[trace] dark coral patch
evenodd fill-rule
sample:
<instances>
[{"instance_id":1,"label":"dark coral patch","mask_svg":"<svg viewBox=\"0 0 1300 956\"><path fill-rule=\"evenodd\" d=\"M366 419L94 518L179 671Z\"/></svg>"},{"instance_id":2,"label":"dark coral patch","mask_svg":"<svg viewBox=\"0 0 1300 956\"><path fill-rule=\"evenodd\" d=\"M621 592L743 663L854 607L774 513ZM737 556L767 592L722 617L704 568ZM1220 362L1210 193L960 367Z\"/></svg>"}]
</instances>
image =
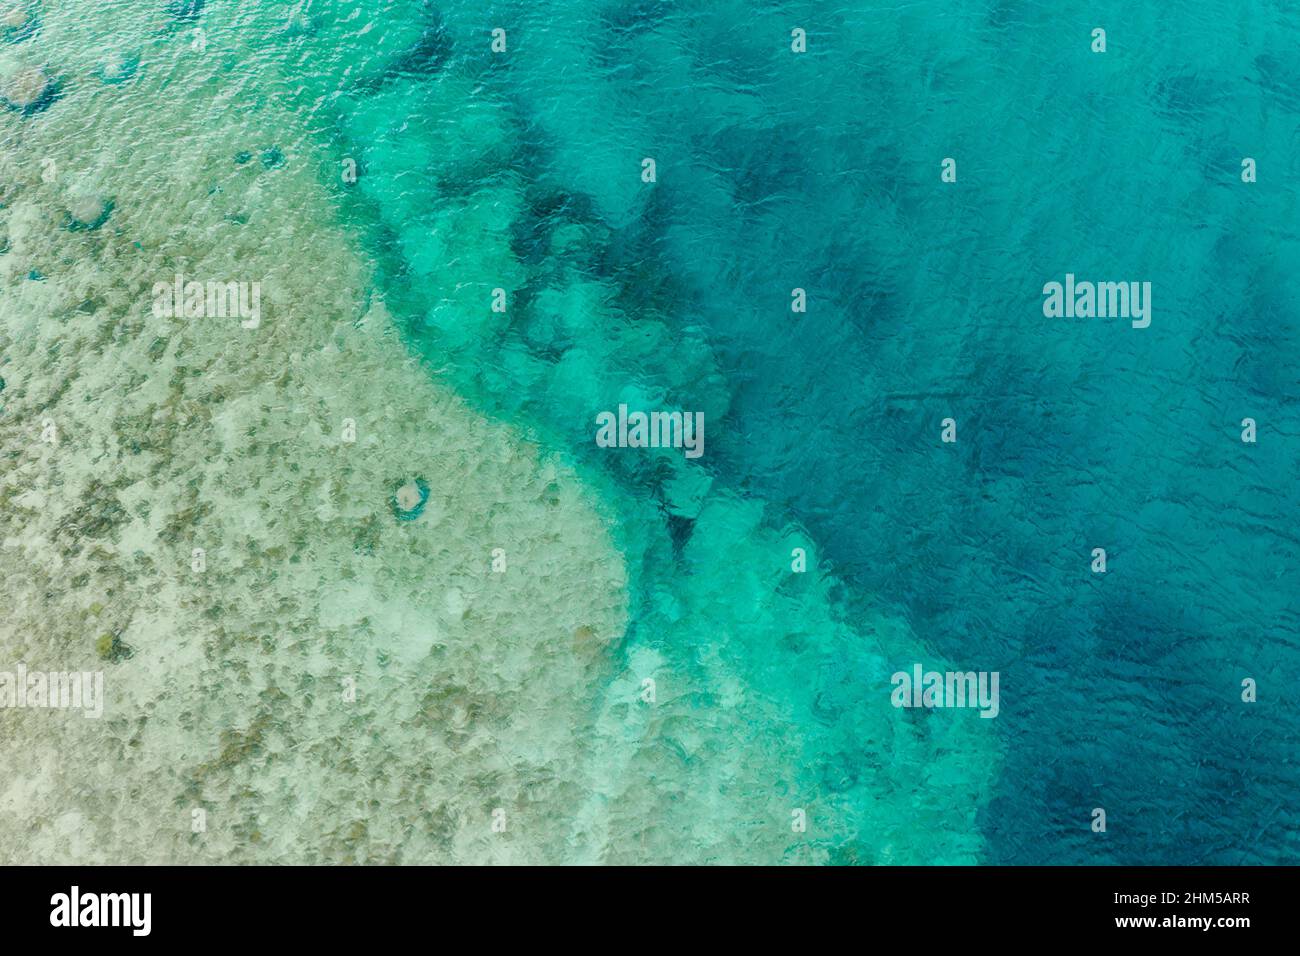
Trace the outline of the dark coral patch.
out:
<instances>
[{"instance_id":1,"label":"dark coral patch","mask_svg":"<svg viewBox=\"0 0 1300 956\"><path fill-rule=\"evenodd\" d=\"M192 21L197 19L201 13L205 4L205 0L169 0L167 7L168 14L175 19L183 21Z\"/></svg>"}]
</instances>

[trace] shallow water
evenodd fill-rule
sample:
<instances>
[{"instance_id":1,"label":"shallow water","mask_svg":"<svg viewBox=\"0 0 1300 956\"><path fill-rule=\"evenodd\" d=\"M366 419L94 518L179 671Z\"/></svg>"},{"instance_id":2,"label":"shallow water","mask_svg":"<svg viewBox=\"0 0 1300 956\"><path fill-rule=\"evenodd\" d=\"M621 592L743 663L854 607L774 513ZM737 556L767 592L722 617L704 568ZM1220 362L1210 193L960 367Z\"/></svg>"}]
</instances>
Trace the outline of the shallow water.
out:
<instances>
[{"instance_id":1,"label":"shallow water","mask_svg":"<svg viewBox=\"0 0 1300 956\"><path fill-rule=\"evenodd\" d=\"M38 3L39 29L2 49L0 73L39 65L60 91L41 111L3 116L4 288L0 303L5 578L15 611L0 623L0 657L50 669L105 668L106 718L7 710L2 760L25 770L0 787L0 848L15 859L468 862L1225 863L1293 861L1297 586L1295 202L1295 91L1285 44L1297 17L1282 6L1206 3L1187 16L1092 4L844 5L641 4L289 3ZM148 290L175 275L262 284L261 325L157 317ZM913 667L1000 673L1001 712L893 708L890 676ZM619 406L703 412L706 451L597 447L595 416ZM1044 318L1042 286L1069 274L1096 281L1150 281L1152 320ZM68 206L87 194L113 202L95 229L67 229ZM391 502L414 480L428 484L428 507L413 516ZM108 632L133 651L103 664L95 642ZM201 576L189 568L194 546L212 555ZM1107 28L1107 52L1089 50L1094 25ZM1257 159L1258 182L1241 182L1243 156ZM807 29L807 53L791 51L791 28Z\"/></svg>"}]
</instances>

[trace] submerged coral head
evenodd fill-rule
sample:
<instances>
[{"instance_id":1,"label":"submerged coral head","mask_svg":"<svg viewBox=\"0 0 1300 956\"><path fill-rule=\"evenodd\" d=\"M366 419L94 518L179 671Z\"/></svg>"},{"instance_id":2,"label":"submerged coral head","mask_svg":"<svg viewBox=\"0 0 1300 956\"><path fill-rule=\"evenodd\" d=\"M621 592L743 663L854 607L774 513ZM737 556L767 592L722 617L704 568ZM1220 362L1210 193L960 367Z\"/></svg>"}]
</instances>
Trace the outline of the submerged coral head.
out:
<instances>
[{"instance_id":1,"label":"submerged coral head","mask_svg":"<svg viewBox=\"0 0 1300 956\"><path fill-rule=\"evenodd\" d=\"M430 493L429 485L421 478L417 478L400 486L393 495L391 502L395 516L400 521L413 521L421 515L427 503Z\"/></svg>"},{"instance_id":2,"label":"submerged coral head","mask_svg":"<svg viewBox=\"0 0 1300 956\"><path fill-rule=\"evenodd\" d=\"M185 21L197 19L205 5L205 0L169 0L166 11L175 19Z\"/></svg>"},{"instance_id":3,"label":"submerged coral head","mask_svg":"<svg viewBox=\"0 0 1300 956\"><path fill-rule=\"evenodd\" d=\"M56 82L41 67L21 66L6 73L0 81L0 101L9 109L27 116L45 109L57 98L58 90Z\"/></svg>"},{"instance_id":4,"label":"submerged coral head","mask_svg":"<svg viewBox=\"0 0 1300 956\"><path fill-rule=\"evenodd\" d=\"M12 43L20 42L32 36L39 26L39 19L34 4L21 0L10 0L6 3L0 3L0 36L6 41Z\"/></svg>"},{"instance_id":5,"label":"submerged coral head","mask_svg":"<svg viewBox=\"0 0 1300 956\"><path fill-rule=\"evenodd\" d=\"M113 201L93 194L83 193L73 195L69 201L65 226L72 231L92 231L98 229L110 218L113 208Z\"/></svg>"},{"instance_id":6,"label":"submerged coral head","mask_svg":"<svg viewBox=\"0 0 1300 956\"><path fill-rule=\"evenodd\" d=\"M113 85L122 83L134 76L139 66L139 61L138 57L114 51L108 54L97 67L95 72L103 83Z\"/></svg>"}]
</instances>

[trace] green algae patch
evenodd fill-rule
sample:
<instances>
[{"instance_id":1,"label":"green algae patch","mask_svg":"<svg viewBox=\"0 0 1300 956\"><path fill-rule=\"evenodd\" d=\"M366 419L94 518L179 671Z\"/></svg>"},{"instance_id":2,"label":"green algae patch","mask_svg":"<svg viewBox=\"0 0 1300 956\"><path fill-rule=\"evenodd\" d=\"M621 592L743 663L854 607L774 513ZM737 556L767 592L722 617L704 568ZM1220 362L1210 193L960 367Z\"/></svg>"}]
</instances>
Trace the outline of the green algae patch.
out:
<instances>
[{"instance_id":1,"label":"green algae patch","mask_svg":"<svg viewBox=\"0 0 1300 956\"><path fill-rule=\"evenodd\" d=\"M97 656L104 662L116 664L129 659L134 656L134 650L120 639L120 635L113 633L105 633L96 638L95 647Z\"/></svg>"}]
</instances>

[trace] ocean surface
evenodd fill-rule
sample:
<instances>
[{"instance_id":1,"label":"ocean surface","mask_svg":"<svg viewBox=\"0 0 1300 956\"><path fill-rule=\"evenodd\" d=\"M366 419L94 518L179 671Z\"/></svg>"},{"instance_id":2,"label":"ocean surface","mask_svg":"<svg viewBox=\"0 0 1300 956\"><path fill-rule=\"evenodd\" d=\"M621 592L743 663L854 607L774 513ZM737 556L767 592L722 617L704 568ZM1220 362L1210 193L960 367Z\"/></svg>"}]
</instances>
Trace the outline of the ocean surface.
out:
<instances>
[{"instance_id":1,"label":"ocean surface","mask_svg":"<svg viewBox=\"0 0 1300 956\"><path fill-rule=\"evenodd\" d=\"M0 666L105 669L106 717L7 711L0 759L22 769L0 786L0 850L13 859L184 861L1279 864L1300 858L1300 190L1300 10L1287 3L872 3L70 0L18 3L2 47L0 390L0 561L14 611L0 622ZM157 316L148 290L182 272L190 279L261 283L261 325ZM703 412L705 449L600 447L596 416L620 408ZM1000 709L894 707L891 675L914 668L999 674ZM1077 281L1150 283L1148 327L1124 317L1046 317L1044 285ZM359 709L321 703L340 674L360 680ZM430 508L405 515L396 489L418 477ZM212 556L200 580L188 568L197 546ZM346 418L361 437L350 452L336 434ZM64 426L59 444L39 440L45 420Z\"/></svg>"}]
</instances>

